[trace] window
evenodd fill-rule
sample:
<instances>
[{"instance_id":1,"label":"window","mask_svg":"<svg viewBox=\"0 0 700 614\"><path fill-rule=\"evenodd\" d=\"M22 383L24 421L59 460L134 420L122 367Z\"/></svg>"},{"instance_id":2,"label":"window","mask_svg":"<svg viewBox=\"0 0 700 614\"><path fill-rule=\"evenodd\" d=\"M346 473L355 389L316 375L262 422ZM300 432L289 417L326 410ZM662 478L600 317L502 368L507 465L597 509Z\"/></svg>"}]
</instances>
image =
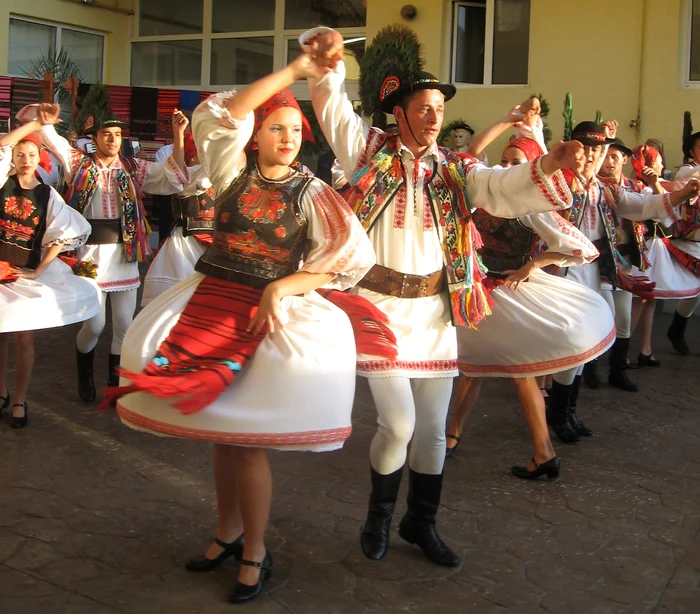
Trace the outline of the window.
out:
<instances>
[{"instance_id":1,"label":"window","mask_svg":"<svg viewBox=\"0 0 700 614\"><path fill-rule=\"evenodd\" d=\"M690 11L691 9L690 24L690 40L688 80L691 82L700 82L700 0L692 0Z\"/></svg>"},{"instance_id":2,"label":"window","mask_svg":"<svg viewBox=\"0 0 700 614\"><path fill-rule=\"evenodd\" d=\"M528 79L530 21L530 0L471 0L453 3L452 25L453 29L452 48L452 82L459 84L500 85L527 85Z\"/></svg>"},{"instance_id":3,"label":"window","mask_svg":"<svg viewBox=\"0 0 700 614\"><path fill-rule=\"evenodd\" d=\"M9 32L9 54L8 73L14 76L26 76L34 62L54 51L57 55L62 49L68 52L72 60L79 68L81 78L87 82L101 81L103 76L104 35L46 22L32 21L11 17Z\"/></svg>"},{"instance_id":4,"label":"window","mask_svg":"<svg viewBox=\"0 0 700 614\"><path fill-rule=\"evenodd\" d=\"M327 25L340 31L348 42L348 78L357 76L357 67L352 57L363 51L365 42L366 0L188 0L139 0L138 36L132 40L131 84L141 86L194 86L204 89L222 89L245 85L283 66L300 52L297 39L304 31L320 24Z\"/></svg>"}]
</instances>

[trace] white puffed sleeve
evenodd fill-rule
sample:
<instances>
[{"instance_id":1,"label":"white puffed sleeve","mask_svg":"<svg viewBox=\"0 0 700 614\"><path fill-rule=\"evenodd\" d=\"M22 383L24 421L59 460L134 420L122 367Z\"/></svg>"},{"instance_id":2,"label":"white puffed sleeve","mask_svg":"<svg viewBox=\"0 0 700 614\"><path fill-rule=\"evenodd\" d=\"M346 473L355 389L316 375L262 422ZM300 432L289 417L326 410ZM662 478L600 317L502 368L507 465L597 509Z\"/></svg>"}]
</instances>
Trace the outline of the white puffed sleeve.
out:
<instances>
[{"instance_id":1,"label":"white puffed sleeve","mask_svg":"<svg viewBox=\"0 0 700 614\"><path fill-rule=\"evenodd\" d=\"M561 261L556 263L559 267L577 266L591 262L599 256L599 252L592 242L588 239L574 226L556 212L550 212L541 214L525 216L518 219L522 224L535 232L547 245L547 252L561 253L565 256Z\"/></svg>"},{"instance_id":2,"label":"white puffed sleeve","mask_svg":"<svg viewBox=\"0 0 700 614\"><path fill-rule=\"evenodd\" d=\"M46 226L42 240L42 249L58 244L62 246L61 252L76 249L84 245L91 232L91 226L83 216L66 204L62 198L54 188L50 188L50 195L47 207Z\"/></svg>"}]
</instances>

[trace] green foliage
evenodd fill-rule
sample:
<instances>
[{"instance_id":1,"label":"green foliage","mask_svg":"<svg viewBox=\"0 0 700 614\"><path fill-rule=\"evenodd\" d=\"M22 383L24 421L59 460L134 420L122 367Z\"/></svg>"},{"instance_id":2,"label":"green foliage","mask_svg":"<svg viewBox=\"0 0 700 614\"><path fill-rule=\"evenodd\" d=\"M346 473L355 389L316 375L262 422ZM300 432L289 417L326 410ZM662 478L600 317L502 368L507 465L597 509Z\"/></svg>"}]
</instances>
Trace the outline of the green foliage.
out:
<instances>
[{"instance_id":1,"label":"green foliage","mask_svg":"<svg viewBox=\"0 0 700 614\"><path fill-rule=\"evenodd\" d=\"M366 47L360 63L359 93L362 106L362 113L378 121L381 113L379 95L384 81L389 75L397 76L402 84L413 81L423 68L422 47L415 32L406 26L395 24L386 27L379 31L371 43Z\"/></svg>"},{"instance_id":2,"label":"green foliage","mask_svg":"<svg viewBox=\"0 0 700 614\"><path fill-rule=\"evenodd\" d=\"M437 140L438 144L445 147L448 147L448 140L450 137L451 133L457 125L466 123L463 119L459 118L452 120L445 125L444 123Z\"/></svg>"},{"instance_id":3,"label":"green foliage","mask_svg":"<svg viewBox=\"0 0 700 614\"><path fill-rule=\"evenodd\" d=\"M96 83L91 86L86 95L76 121L76 131L80 134L83 128L84 122L89 115L95 116L95 125L99 125L109 118L109 99L107 87L104 83Z\"/></svg>"},{"instance_id":4,"label":"green foliage","mask_svg":"<svg viewBox=\"0 0 700 614\"><path fill-rule=\"evenodd\" d=\"M684 145L687 138L689 138L693 133L693 127L691 114L689 111L685 111L684 114L683 126L682 143ZM690 160L684 156L684 162L688 162Z\"/></svg>"},{"instance_id":5,"label":"green foliage","mask_svg":"<svg viewBox=\"0 0 700 614\"><path fill-rule=\"evenodd\" d=\"M568 92L565 98L563 114L564 120L564 135L563 140L568 142L571 138L574 126L573 103L572 94Z\"/></svg>"},{"instance_id":6,"label":"green foliage","mask_svg":"<svg viewBox=\"0 0 700 614\"><path fill-rule=\"evenodd\" d=\"M301 148L302 155L307 156L319 157L324 154L330 151L330 147L324 136L314 111L311 101L299 101L299 105L304 115L309 122L316 143L311 143L304 141Z\"/></svg>"},{"instance_id":7,"label":"green foliage","mask_svg":"<svg viewBox=\"0 0 700 614\"><path fill-rule=\"evenodd\" d=\"M54 101L61 106L61 117L64 121L56 126L57 131L65 136L69 128L72 109L72 103L69 92L62 87L70 77L76 76L80 84L83 82L79 69L65 48L58 53L53 49L47 53L44 53L35 61L31 65L28 70L24 71L28 78L42 80L45 74L53 74L55 84Z\"/></svg>"},{"instance_id":8,"label":"green foliage","mask_svg":"<svg viewBox=\"0 0 700 614\"><path fill-rule=\"evenodd\" d=\"M600 124L604 121L603 115L601 111L597 109L595 119L595 123Z\"/></svg>"}]
</instances>

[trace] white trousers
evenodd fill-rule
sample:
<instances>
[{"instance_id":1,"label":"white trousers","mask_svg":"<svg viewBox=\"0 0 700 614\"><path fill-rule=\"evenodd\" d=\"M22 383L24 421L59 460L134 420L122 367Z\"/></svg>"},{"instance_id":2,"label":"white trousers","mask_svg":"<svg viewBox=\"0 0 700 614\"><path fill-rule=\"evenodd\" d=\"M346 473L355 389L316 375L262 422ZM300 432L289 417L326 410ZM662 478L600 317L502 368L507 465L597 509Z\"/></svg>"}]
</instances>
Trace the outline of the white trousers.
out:
<instances>
[{"instance_id":1,"label":"white trousers","mask_svg":"<svg viewBox=\"0 0 700 614\"><path fill-rule=\"evenodd\" d=\"M122 344L126 331L133 319L137 302L137 289L130 290L111 292L100 292L100 310L96 316L84 322L77 336L76 343L78 350L82 353L87 353L93 350L96 346L100 335L104 329L106 322L106 305L107 297L109 295L112 315L112 339L110 353L120 355Z\"/></svg>"},{"instance_id":2,"label":"white trousers","mask_svg":"<svg viewBox=\"0 0 700 614\"><path fill-rule=\"evenodd\" d=\"M632 293L625 291L601 290L600 294L606 301L610 307L615 318L616 330L616 337L625 339L631 337L631 317L633 297Z\"/></svg>"},{"instance_id":3,"label":"white trousers","mask_svg":"<svg viewBox=\"0 0 700 614\"><path fill-rule=\"evenodd\" d=\"M399 377L368 379L378 415L378 429L370 448L370 462L375 471L385 476L400 469L406 462L408 444L412 440L408 466L417 473L437 475L442 473L445 455L445 427L454 378L414 379Z\"/></svg>"},{"instance_id":4,"label":"white trousers","mask_svg":"<svg viewBox=\"0 0 700 614\"><path fill-rule=\"evenodd\" d=\"M678 303L676 310L678 314L685 318L689 317L693 314L695 310L700 304L700 295L697 297L683 300Z\"/></svg>"}]
</instances>

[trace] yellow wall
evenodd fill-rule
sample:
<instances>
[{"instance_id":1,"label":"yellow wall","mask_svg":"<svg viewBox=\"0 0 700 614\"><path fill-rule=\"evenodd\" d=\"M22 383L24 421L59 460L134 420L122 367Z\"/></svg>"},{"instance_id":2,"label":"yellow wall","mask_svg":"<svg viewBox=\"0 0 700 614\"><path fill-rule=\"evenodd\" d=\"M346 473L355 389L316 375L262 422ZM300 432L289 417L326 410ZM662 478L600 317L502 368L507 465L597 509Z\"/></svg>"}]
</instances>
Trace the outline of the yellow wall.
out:
<instances>
[{"instance_id":1,"label":"yellow wall","mask_svg":"<svg viewBox=\"0 0 700 614\"><path fill-rule=\"evenodd\" d=\"M131 16L63 0L1 0L0 6L0 74L5 75L8 69L8 44L10 15L22 16L95 30L104 33L106 37L104 82L112 84L128 85L130 74L130 52ZM131 9L132 0L104 0L102 4Z\"/></svg>"},{"instance_id":2,"label":"yellow wall","mask_svg":"<svg viewBox=\"0 0 700 614\"><path fill-rule=\"evenodd\" d=\"M635 145L650 137L660 138L666 145L667 166L674 167L681 163L681 142L683 111L695 109L696 124L700 125L700 90L683 88L681 77L681 53L686 53L683 38L686 20L682 10L685 0L531 0L530 66L528 86L459 86L457 96L447 105L446 120L461 116L477 130L483 129L531 93L542 93L552 107L548 120L555 140L561 138L563 127L562 111L565 94L572 91L575 121L594 119L596 110L600 109L606 119L617 119L621 125L620 136L628 145ZM412 0L418 11L417 19L405 23L417 31L425 48L426 69L444 79L449 78L449 60L451 0ZM368 0L368 41L384 25L401 21L400 8L407 3L402 0ZM498 160L507 137L503 137L488 149L491 161ZM630 121L636 120L638 108L641 112L641 131L629 127Z\"/></svg>"}]
</instances>

